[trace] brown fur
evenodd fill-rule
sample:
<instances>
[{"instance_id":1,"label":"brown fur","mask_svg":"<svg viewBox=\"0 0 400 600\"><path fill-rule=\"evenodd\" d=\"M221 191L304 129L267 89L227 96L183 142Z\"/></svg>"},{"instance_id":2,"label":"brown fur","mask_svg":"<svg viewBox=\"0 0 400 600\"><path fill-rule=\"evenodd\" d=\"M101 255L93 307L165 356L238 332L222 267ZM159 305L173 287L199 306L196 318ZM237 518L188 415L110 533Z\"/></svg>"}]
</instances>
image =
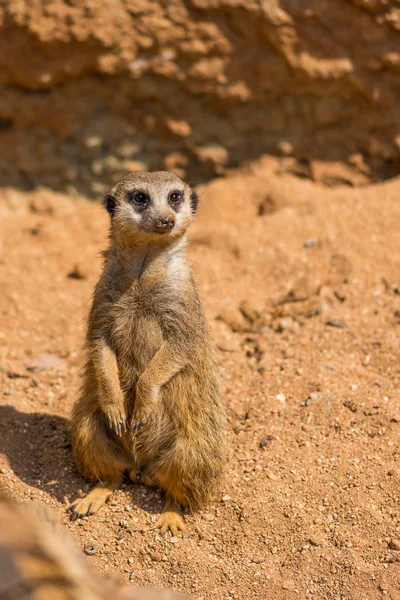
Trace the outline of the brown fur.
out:
<instances>
[{"instance_id":1,"label":"brown fur","mask_svg":"<svg viewBox=\"0 0 400 600\"><path fill-rule=\"evenodd\" d=\"M191 600L188 596L167 590L144 589L120 584L115 577L101 577L94 571L78 545L67 530L62 525L47 505L37 502L19 505L0 492L0 599L5 600L106 600L112 598L116 600Z\"/></svg>"},{"instance_id":2,"label":"brown fur","mask_svg":"<svg viewBox=\"0 0 400 600\"><path fill-rule=\"evenodd\" d=\"M73 509L78 516L94 512L120 483L125 470L143 473L142 481L159 487L167 493L166 505L158 523L163 532L169 527L174 533L185 528L178 504L197 510L208 499L220 475L224 459L224 438L225 416L220 399L216 361L212 343L186 253L185 232L193 219L196 199L188 186L177 177L165 172L128 174L106 197L105 203L111 215L111 245L105 253L104 270L95 289L87 333L87 358L81 395L73 410L71 430L73 450L77 465L86 478L101 482L85 499L76 501ZM148 196L147 207L137 205L135 198L139 190ZM174 228L160 234L160 227L173 222ZM174 191L179 191L181 200L175 205L172 201Z\"/></svg>"}]
</instances>

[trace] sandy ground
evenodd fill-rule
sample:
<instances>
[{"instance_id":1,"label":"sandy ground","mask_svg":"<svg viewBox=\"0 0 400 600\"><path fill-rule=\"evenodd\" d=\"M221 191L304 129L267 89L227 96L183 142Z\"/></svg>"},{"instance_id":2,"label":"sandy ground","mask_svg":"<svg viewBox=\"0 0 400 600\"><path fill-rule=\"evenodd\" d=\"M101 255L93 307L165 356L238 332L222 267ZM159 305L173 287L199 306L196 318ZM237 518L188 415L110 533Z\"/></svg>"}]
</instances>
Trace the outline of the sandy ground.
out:
<instances>
[{"instance_id":1,"label":"sandy ground","mask_svg":"<svg viewBox=\"0 0 400 600\"><path fill-rule=\"evenodd\" d=\"M118 571L128 583L172 588L188 592L198 600L246 599L290 600L299 598L369 600L383 597L400 599L400 520L399 497L400 471L399 341L400 329L400 180L367 187L328 189L276 171L276 162L266 158L254 166L213 182L201 189L201 209L191 235L191 255L210 324L218 344L224 397L229 417L229 459L219 494L202 512L185 517L190 529L184 538L163 537L151 528L163 504L158 492L127 483L100 512L88 520L69 522L66 504L89 488L73 466L66 427L79 382L82 342L91 293L101 266L100 251L107 245L108 216L99 205L42 190L27 195L13 189L1 191L0 330L0 486L22 502L38 498L52 506L82 547L93 546L96 553L89 558L101 572ZM53 356L47 367L36 360L42 352Z\"/></svg>"}]
</instances>

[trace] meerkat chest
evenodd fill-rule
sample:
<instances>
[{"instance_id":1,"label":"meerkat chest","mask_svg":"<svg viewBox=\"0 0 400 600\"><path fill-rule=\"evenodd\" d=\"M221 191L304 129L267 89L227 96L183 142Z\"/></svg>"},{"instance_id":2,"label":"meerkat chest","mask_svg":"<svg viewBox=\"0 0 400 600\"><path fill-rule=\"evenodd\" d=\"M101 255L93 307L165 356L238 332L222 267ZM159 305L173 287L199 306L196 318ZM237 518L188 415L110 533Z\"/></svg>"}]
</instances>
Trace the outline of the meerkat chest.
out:
<instances>
[{"instance_id":1,"label":"meerkat chest","mask_svg":"<svg viewBox=\"0 0 400 600\"><path fill-rule=\"evenodd\" d=\"M110 312L110 330L112 340L118 356L131 366L135 364L140 370L148 363L160 347L163 340L163 335L158 307L156 289L151 293L134 288L115 302Z\"/></svg>"}]
</instances>

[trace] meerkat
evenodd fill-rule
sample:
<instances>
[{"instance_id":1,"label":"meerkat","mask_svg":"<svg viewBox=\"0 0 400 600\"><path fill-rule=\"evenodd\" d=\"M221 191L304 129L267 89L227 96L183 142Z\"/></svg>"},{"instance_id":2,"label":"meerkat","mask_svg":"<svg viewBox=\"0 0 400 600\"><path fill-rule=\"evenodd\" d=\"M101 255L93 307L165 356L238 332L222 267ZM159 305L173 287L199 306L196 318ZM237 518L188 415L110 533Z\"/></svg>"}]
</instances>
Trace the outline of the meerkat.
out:
<instances>
[{"instance_id":1,"label":"meerkat","mask_svg":"<svg viewBox=\"0 0 400 600\"><path fill-rule=\"evenodd\" d=\"M0 491L0 599L5 600L106 600L112 598L116 600L190 600L189 596L167 590L139 588L120 583L115 576L100 576L84 556L80 547L47 504L35 501L19 504Z\"/></svg>"},{"instance_id":2,"label":"meerkat","mask_svg":"<svg viewBox=\"0 0 400 600\"><path fill-rule=\"evenodd\" d=\"M104 204L110 216L110 246L104 253L104 268L95 289L87 326L86 349L87 357L80 397L73 409L71 427L73 453L79 470L89 480L100 482L85 497L72 503L73 517L81 517L96 512L120 485L126 471L132 481L160 488L166 494L165 505L156 525L164 534L168 529L175 535L186 530L181 508L198 509L206 502L219 480L225 457L225 412L220 398L218 368L213 344L186 252L186 233L195 216L198 200L196 193L178 177L168 172L137 172L126 175L105 197Z\"/></svg>"}]
</instances>

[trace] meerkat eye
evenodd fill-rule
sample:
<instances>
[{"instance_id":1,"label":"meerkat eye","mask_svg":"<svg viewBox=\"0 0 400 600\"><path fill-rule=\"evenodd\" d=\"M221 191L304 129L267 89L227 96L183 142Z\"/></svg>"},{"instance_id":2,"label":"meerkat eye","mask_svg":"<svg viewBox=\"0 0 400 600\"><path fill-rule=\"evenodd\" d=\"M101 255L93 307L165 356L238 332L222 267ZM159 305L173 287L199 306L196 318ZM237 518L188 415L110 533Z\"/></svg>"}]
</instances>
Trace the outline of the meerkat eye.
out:
<instances>
[{"instance_id":1,"label":"meerkat eye","mask_svg":"<svg viewBox=\"0 0 400 600\"><path fill-rule=\"evenodd\" d=\"M149 201L149 197L146 193L139 191L134 191L129 194L129 200L135 204L142 207L148 206L147 205Z\"/></svg>"},{"instance_id":2,"label":"meerkat eye","mask_svg":"<svg viewBox=\"0 0 400 600\"><path fill-rule=\"evenodd\" d=\"M182 192L176 190L172 192L171 193L169 197L169 202L172 206L176 206L180 204L181 203L183 198L182 193Z\"/></svg>"}]
</instances>

